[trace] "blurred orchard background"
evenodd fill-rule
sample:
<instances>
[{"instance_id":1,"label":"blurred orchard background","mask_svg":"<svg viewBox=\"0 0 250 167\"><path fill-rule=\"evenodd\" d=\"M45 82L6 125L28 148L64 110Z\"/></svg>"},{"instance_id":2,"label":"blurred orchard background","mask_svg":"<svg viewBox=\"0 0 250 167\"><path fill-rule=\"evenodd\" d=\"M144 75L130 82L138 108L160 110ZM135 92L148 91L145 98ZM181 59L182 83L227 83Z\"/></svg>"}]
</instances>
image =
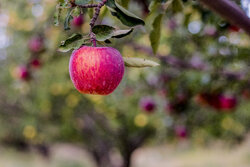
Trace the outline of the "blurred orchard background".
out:
<instances>
[{"instance_id":1,"label":"blurred orchard background","mask_svg":"<svg viewBox=\"0 0 250 167\"><path fill-rule=\"evenodd\" d=\"M88 34L90 20L93 13L92 9L84 10L84 15L74 16L71 25L71 30L65 32L62 24L54 26L54 18L57 2L49 0L0 0L0 144L0 166L5 167L139 167L219 167L223 166L232 167L245 167L250 166L250 139L249 135L250 125L250 37L237 25L232 24L204 6L200 1L184 0L163 1L157 0L116 0L119 4L145 21L145 26L140 25L135 27L132 33L121 39L112 39L103 45L118 49L124 57L140 57L158 62L160 66L149 68L126 68L124 78L115 92L108 96L86 95L80 94L74 87L69 76L68 65L71 52L65 53L57 52L62 40L77 32ZM118 19L112 16L106 6L104 6L96 23L127 29ZM246 0L234 1L250 18L250 1ZM59 19L63 20L66 14L64 11ZM101 1L92 1L96 3Z\"/></svg>"}]
</instances>

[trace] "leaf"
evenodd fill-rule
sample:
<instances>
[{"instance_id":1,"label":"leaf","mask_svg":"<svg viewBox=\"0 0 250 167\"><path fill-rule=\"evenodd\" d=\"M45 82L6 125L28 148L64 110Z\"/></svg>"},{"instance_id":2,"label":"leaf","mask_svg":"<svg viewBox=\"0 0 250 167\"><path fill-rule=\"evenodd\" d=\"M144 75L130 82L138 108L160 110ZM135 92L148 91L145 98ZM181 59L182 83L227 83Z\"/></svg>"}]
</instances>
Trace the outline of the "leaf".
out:
<instances>
[{"instance_id":1,"label":"leaf","mask_svg":"<svg viewBox=\"0 0 250 167\"><path fill-rule=\"evenodd\" d=\"M80 48L80 47L87 42L85 41L89 39L83 38L84 37L80 34L73 34L73 35L69 37L69 38L64 41L62 41L60 46L58 50L58 51L63 52L67 52L71 50Z\"/></svg>"},{"instance_id":2,"label":"leaf","mask_svg":"<svg viewBox=\"0 0 250 167\"><path fill-rule=\"evenodd\" d=\"M126 36L133 32L133 28L126 30L116 30L113 35L112 38L121 38Z\"/></svg>"},{"instance_id":3,"label":"leaf","mask_svg":"<svg viewBox=\"0 0 250 167\"><path fill-rule=\"evenodd\" d=\"M134 29L122 30L117 30L113 27L106 25L97 25L95 26L94 26L92 31L94 32L92 33L95 33L97 41L106 41L107 39L114 38L121 38L126 36L130 34L133 30Z\"/></svg>"},{"instance_id":4,"label":"leaf","mask_svg":"<svg viewBox=\"0 0 250 167\"><path fill-rule=\"evenodd\" d=\"M140 18L134 14L124 8L115 1L113 0L108 0L106 4L107 7L108 5L108 8L111 12L112 15L116 17L125 25L131 27L139 25L145 25L144 21Z\"/></svg>"},{"instance_id":5,"label":"leaf","mask_svg":"<svg viewBox=\"0 0 250 167\"><path fill-rule=\"evenodd\" d=\"M123 57L123 58L125 65L125 66L130 67L135 67L139 68L148 67L154 67L159 65L159 64L151 60L147 60L142 58L135 58Z\"/></svg>"},{"instance_id":6,"label":"leaf","mask_svg":"<svg viewBox=\"0 0 250 167\"><path fill-rule=\"evenodd\" d=\"M153 23L153 29L150 34L150 38L151 46L155 55L156 51L157 52L160 40L161 34L161 26L163 14L159 14L155 19Z\"/></svg>"},{"instance_id":7,"label":"leaf","mask_svg":"<svg viewBox=\"0 0 250 167\"><path fill-rule=\"evenodd\" d=\"M172 5L173 10L175 13L183 11L184 6L183 5L182 1L180 0L173 0Z\"/></svg>"},{"instance_id":8,"label":"leaf","mask_svg":"<svg viewBox=\"0 0 250 167\"><path fill-rule=\"evenodd\" d=\"M75 0L75 4L78 5L85 5L89 3L91 1L89 0Z\"/></svg>"},{"instance_id":9,"label":"leaf","mask_svg":"<svg viewBox=\"0 0 250 167\"><path fill-rule=\"evenodd\" d=\"M99 41L104 41L112 37L115 30L116 29L112 27L107 25L97 25L95 26L94 26L92 30L93 32L94 34L95 32L96 38Z\"/></svg>"},{"instance_id":10,"label":"leaf","mask_svg":"<svg viewBox=\"0 0 250 167\"><path fill-rule=\"evenodd\" d=\"M127 9L129 5L130 0L121 0L121 3L123 7Z\"/></svg>"},{"instance_id":11,"label":"leaf","mask_svg":"<svg viewBox=\"0 0 250 167\"><path fill-rule=\"evenodd\" d=\"M64 30L70 30L70 23L73 18L71 15L71 13L73 9L74 8L70 8L67 13L67 15L65 19L64 26Z\"/></svg>"}]
</instances>

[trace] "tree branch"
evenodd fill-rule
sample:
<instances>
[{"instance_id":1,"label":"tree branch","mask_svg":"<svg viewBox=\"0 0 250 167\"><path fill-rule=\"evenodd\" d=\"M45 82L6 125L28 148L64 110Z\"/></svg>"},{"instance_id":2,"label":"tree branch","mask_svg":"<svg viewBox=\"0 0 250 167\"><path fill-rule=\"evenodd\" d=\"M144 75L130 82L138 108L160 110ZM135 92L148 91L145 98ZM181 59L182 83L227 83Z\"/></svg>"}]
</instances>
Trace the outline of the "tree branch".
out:
<instances>
[{"instance_id":1,"label":"tree branch","mask_svg":"<svg viewBox=\"0 0 250 167\"><path fill-rule=\"evenodd\" d=\"M211 0L200 0L202 3L212 10L220 15L225 19L231 23L243 29L249 36L250 34L250 19L238 6L238 5L233 2L229 0L215 0L217 1Z\"/></svg>"},{"instance_id":2,"label":"tree branch","mask_svg":"<svg viewBox=\"0 0 250 167\"><path fill-rule=\"evenodd\" d=\"M140 51L151 56L155 56L164 62L178 69L190 69L197 70L210 73L215 70L211 68L211 66L205 63L201 66L196 67L198 66L191 64L193 63L188 62L174 56L168 55L166 56L159 54L154 55L152 49L145 46L140 45L135 43L128 43L129 47L130 46L137 51ZM240 81L246 79L247 75L243 72L236 72L228 71L224 69L223 69L219 71L216 71L216 73L229 80L233 80Z\"/></svg>"},{"instance_id":3,"label":"tree branch","mask_svg":"<svg viewBox=\"0 0 250 167\"><path fill-rule=\"evenodd\" d=\"M108 0L102 0L95 9L95 13L93 17L90 22L90 37L94 47L96 47L96 37L94 33L93 34L92 30L99 15L101 8L104 6L107 1Z\"/></svg>"}]
</instances>

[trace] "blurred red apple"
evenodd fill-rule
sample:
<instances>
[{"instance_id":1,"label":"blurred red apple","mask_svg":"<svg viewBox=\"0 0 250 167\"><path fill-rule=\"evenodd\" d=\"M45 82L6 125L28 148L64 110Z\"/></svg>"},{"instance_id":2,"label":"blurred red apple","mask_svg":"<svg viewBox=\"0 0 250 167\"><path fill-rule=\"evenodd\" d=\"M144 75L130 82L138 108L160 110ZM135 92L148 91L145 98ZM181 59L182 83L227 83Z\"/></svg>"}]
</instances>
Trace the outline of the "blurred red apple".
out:
<instances>
[{"instance_id":1,"label":"blurred red apple","mask_svg":"<svg viewBox=\"0 0 250 167\"><path fill-rule=\"evenodd\" d=\"M151 113L155 110L156 106L155 101L150 97L145 97L141 98L141 99L139 103L140 106L142 110L147 111L145 112Z\"/></svg>"},{"instance_id":2,"label":"blurred red apple","mask_svg":"<svg viewBox=\"0 0 250 167\"><path fill-rule=\"evenodd\" d=\"M31 38L28 44L28 46L31 52L37 53L42 51L44 47L44 41L42 37L38 36L35 36Z\"/></svg>"},{"instance_id":3,"label":"blurred red apple","mask_svg":"<svg viewBox=\"0 0 250 167\"><path fill-rule=\"evenodd\" d=\"M32 59L30 63L33 68L39 68L41 65L41 63L39 59Z\"/></svg>"},{"instance_id":4,"label":"blurred red apple","mask_svg":"<svg viewBox=\"0 0 250 167\"><path fill-rule=\"evenodd\" d=\"M229 30L235 32L239 32L240 28L234 25L230 25L229 28Z\"/></svg>"},{"instance_id":5,"label":"blurred red apple","mask_svg":"<svg viewBox=\"0 0 250 167\"><path fill-rule=\"evenodd\" d=\"M116 49L109 47L94 47L84 46L79 49L74 51L71 56L69 64L69 71L71 79L75 87L79 92L87 94L92 94L107 95L113 92L117 87L121 81L123 77L124 73L124 62L120 53Z\"/></svg>"},{"instance_id":6,"label":"blurred red apple","mask_svg":"<svg viewBox=\"0 0 250 167\"><path fill-rule=\"evenodd\" d=\"M28 80L30 78L30 74L27 67L25 66L19 66L17 69L17 77L22 80Z\"/></svg>"},{"instance_id":7,"label":"blurred red apple","mask_svg":"<svg viewBox=\"0 0 250 167\"><path fill-rule=\"evenodd\" d=\"M183 139L187 137L187 131L185 126L182 126L180 125L175 127L175 132L176 136Z\"/></svg>"},{"instance_id":8,"label":"blurred red apple","mask_svg":"<svg viewBox=\"0 0 250 167\"><path fill-rule=\"evenodd\" d=\"M219 97L220 109L223 110L230 110L235 108L237 104L237 100L236 97L227 95L222 95Z\"/></svg>"},{"instance_id":9,"label":"blurred red apple","mask_svg":"<svg viewBox=\"0 0 250 167\"><path fill-rule=\"evenodd\" d=\"M72 20L73 26L77 27L81 27L84 22L84 18L83 15L79 15L79 16L73 18L73 22Z\"/></svg>"},{"instance_id":10,"label":"blurred red apple","mask_svg":"<svg viewBox=\"0 0 250 167\"><path fill-rule=\"evenodd\" d=\"M198 103L208 105L218 110L230 110L235 108L237 104L237 100L236 97L227 95L219 94L215 93L215 94L206 93L202 93L198 95L196 99Z\"/></svg>"}]
</instances>

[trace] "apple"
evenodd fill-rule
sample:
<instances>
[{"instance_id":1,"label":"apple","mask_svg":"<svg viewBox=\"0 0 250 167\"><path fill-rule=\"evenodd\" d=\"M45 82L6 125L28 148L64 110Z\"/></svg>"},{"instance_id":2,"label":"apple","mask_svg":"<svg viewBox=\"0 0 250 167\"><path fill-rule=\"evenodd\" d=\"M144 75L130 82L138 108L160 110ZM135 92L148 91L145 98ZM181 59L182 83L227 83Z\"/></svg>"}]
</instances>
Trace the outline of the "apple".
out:
<instances>
[{"instance_id":1,"label":"apple","mask_svg":"<svg viewBox=\"0 0 250 167\"><path fill-rule=\"evenodd\" d=\"M235 32L239 32L240 30L240 28L234 25L230 25L229 28L230 31Z\"/></svg>"},{"instance_id":2,"label":"apple","mask_svg":"<svg viewBox=\"0 0 250 167\"><path fill-rule=\"evenodd\" d=\"M35 36L31 38L28 44L28 46L31 52L37 53L42 51L44 47L44 41L42 37L40 36Z\"/></svg>"},{"instance_id":3,"label":"apple","mask_svg":"<svg viewBox=\"0 0 250 167\"><path fill-rule=\"evenodd\" d=\"M34 68L39 68L41 65L41 63L39 59L35 58L36 59L32 59L30 63L30 65Z\"/></svg>"},{"instance_id":4,"label":"apple","mask_svg":"<svg viewBox=\"0 0 250 167\"><path fill-rule=\"evenodd\" d=\"M28 80L30 78L30 74L28 68L25 66L20 66L18 67L16 73L17 71L17 77L22 80Z\"/></svg>"},{"instance_id":5,"label":"apple","mask_svg":"<svg viewBox=\"0 0 250 167\"><path fill-rule=\"evenodd\" d=\"M230 110L235 108L237 104L237 100L235 96L220 94L202 93L197 96L197 102L201 104L208 105L220 111Z\"/></svg>"},{"instance_id":6,"label":"apple","mask_svg":"<svg viewBox=\"0 0 250 167\"><path fill-rule=\"evenodd\" d=\"M230 110L235 108L237 104L237 100L236 97L227 95L221 95L220 97L219 95L219 99L220 109L223 110Z\"/></svg>"},{"instance_id":7,"label":"apple","mask_svg":"<svg viewBox=\"0 0 250 167\"><path fill-rule=\"evenodd\" d=\"M149 96L141 98L139 104L142 110L147 111L145 112L151 113L155 110L156 106L155 101L150 97Z\"/></svg>"},{"instance_id":8,"label":"apple","mask_svg":"<svg viewBox=\"0 0 250 167\"><path fill-rule=\"evenodd\" d=\"M179 125L180 126L176 126L174 130L175 130L175 133L177 137L184 139L187 137L187 131L185 126Z\"/></svg>"},{"instance_id":9,"label":"apple","mask_svg":"<svg viewBox=\"0 0 250 167\"><path fill-rule=\"evenodd\" d=\"M84 20L83 15L79 15L79 16L73 18L73 22L72 20L73 26L77 27L81 27L84 22Z\"/></svg>"},{"instance_id":10,"label":"apple","mask_svg":"<svg viewBox=\"0 0 250 167\"><path fill-rule=\"evenodd\" d=\"M75 87L80 93L87 94L107 95L113 92L117 87L120 83L123 77L124 73L124 62L120 52L113 48L109 47L96 47L84 46L79 49L74 51L73 50L69 63L69 71L70 77Z\"/></svg>"}]
</instances>

